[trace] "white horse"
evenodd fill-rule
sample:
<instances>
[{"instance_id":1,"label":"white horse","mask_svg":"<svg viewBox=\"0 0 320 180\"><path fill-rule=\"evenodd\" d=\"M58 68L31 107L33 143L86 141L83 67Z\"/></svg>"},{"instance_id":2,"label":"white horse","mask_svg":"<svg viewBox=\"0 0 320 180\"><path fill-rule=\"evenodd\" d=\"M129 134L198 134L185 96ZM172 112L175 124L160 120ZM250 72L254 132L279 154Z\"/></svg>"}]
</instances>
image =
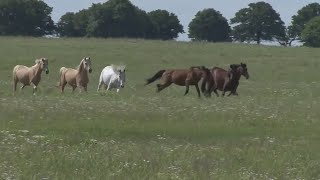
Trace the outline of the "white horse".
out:
<instances>
[{"instance_id":1,"label":"white horse","mask_svg":"<svg viewBox=\"0 0 320 180\"><path fill-rule=\"evenodd\" d=\"M124 84L126 79L125 74L125 66L123 66L109 65L104 68L101 73L99 83L97 90L98 93L100 89L103 84L107 91L112 89L113 88L117 88L117 92L119 92L120 89L118 88L124 88Z\"/></svg>"}]
</instances>

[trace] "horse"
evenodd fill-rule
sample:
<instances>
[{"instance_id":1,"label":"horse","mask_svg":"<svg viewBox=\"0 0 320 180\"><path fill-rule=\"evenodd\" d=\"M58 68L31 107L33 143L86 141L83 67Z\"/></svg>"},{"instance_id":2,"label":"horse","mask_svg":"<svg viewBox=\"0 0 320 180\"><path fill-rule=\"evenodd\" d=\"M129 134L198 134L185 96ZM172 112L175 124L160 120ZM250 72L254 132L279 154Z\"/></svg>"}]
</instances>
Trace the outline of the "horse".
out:
<instances>
[{"instance_id":1,"label":"horse","mask_svg":"<svg viewBox=\"0 0 320 180\"><path fill-rule=\"evenodd\" d=\"M107 91L112 89L113 88L117 88L117 93L118 93L120 89L118 88L124 88L124 84L126 79L125 71L126 71L125 66L116 66L112 64L107 66L101 71L99 82L97 90L98 93L100 89L103 84Z\"/></svg>"},{"instance_id":2,"label":"horse","mask_svg":"<svg viewBox=\"0 0 320 180\"><path fill-rule=\"evenodd\" d=\"M204 82L208 81L206 80L211 77L210 70L203 66L194 66L187 69L176 69L160 70L152 77L146 80L147 81L145 85L147 85L159 79L160 79L160 83L158 84L157 85L157 92L159 92L169 86L173 83L180 86L186 86L186 90L184 96L189 93L189 86L193 84L196 88L198 95L199 99L200 97L200 90L198 84L202 78Z\"/></svg>"},{"instance_id":3,"label":"horse","mask_svg":"<svg viewBox=\"0 0 320 180\"><path fill-rule=\"evenodd\" d=\"M67 83L68 84L72 87L72 91L73 93L77 86L78 87L79 87L81 93L83 88L86 93L87 91L87 85L89 81L88 71L90 74L92 71L91 65L91 61L90 57L86 57L81 60L79 65L77 68L77 69L62 67L60 69L60 78L59 85L61 88L61 92L62 94Z\"/></svg>"},{"instance_id":4,"label":"horse","mask_svg":"<svg viewBox=\"0 0 320 180\"><path fill-rule=\"evenodd\" d=\"M33 85L33 94L34 96L37 90L37 87L41 79L41 75L42 71L45 71L47 75L49 73L48 62L47 58L42 58L40 59L36 59L35 61L35 65L31 66L33 67L29 67L22 65L16 65L13 69L13 81L14 85L13 89L15 93L16 91L18 82L22 83L22 87L20 88L21 92L25 86Z\"/></svg>"},{"instance_id":5,"label":"horse","mask_svg":"<svg viewBox=\"0 0 320 180\"><path fill-rule=\"evenodd\" d=\"M222 96L224 96L226 91L230 91L229 96L232 94L235 95L239 95L236 91L239 84L239 82L241 75L245 77L247 79L249 78L249 74L248 72L247 65L243 63L239 63L241 64L231 64L230 66L230 70L225 70L221 68L217 67L212 68L211 72L212 78L210 82L203 82L201 86L202 92L207 96L211 96L211 92L214 91L214 92L218 97L219 95L217 89L221 91L223 91ZM206 84L208 87L207 92L203 92L206 90Z\"/></svg>"}]
</instances>

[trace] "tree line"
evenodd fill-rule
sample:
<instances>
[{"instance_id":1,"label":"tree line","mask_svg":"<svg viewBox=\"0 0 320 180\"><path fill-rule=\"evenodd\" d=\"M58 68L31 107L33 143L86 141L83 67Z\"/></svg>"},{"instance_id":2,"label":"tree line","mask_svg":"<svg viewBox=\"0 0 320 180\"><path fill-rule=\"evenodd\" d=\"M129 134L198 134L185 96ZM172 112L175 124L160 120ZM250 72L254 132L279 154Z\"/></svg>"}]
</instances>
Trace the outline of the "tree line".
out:
<instances>
[{"instance_id":1,"label":"tree line","mask_svg":"<svg viewBox=\"0 0 320 180\"><path fill-rule=\"evenodd\" d=\"M88 9L84 9L76 13L68 12L61 17L59 21L55 24L50 15L53 9L44 2L37 0L0 0L0 35L7 36L13 36L17 35L32 36L57 35L61 37L100 37L104 38L113 37L141 38L152 39L171 40L177 38L179 33L185 33L179 20L176 15L165 10L157 10L149 12L140 9L128 0L110 0L104 3L93 4ZM255 42L259 44L264 40L271 41L275 41L284 46L291 46L292 42L296 40L303 42L305 46L316 47L320 47L320 3L311 3L301 8L292 18L291 24L287 28L279 15L270 4L260 1L261 2L251 3L246 7L239 10L229 22L220 12L212 8L205 9L198 12L189 24L189 29L188 36L193 41L226 42Z\"/></svg>"}]
</instances>

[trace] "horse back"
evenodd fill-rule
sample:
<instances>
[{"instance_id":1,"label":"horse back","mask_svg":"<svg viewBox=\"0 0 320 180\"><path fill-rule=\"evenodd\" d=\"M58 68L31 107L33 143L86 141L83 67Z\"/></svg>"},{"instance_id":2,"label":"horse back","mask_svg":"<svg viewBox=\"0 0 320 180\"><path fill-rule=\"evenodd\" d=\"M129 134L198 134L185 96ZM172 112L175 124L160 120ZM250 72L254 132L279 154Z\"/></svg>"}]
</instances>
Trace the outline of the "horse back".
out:
<instances>
[{"instance_id":1,"label":"horse back","mask_svg":"<svg viewBox=\"0 0 320 180\"><path fill-rule=\"evenodd\" d=\"M16 78L20 79L24 78L27 78L29 75L30 68L26 66L22 65L16 65L13 69L13 77Z\"/></svg>"},{"instance_id":2,"label":"horse back","mask_svg":"<svg viewBox=\"0 0 320 180\"><path fill-rule=\"evenodd\" d=\"M67 81L70 85L70 83L73 84L74 84L78 71L75 69L62 67L60 70L60 74L61 78L60 76L61 79Z\"/></svg>"}]
</instances>

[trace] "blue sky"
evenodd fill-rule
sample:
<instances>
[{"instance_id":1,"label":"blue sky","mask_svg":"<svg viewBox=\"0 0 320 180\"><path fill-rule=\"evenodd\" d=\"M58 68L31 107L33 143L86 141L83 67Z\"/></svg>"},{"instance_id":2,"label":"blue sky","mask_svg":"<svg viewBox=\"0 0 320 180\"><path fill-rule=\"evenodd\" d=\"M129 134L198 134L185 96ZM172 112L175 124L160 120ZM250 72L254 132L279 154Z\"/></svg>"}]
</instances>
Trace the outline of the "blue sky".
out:
<instances>
[{"instance_id":1,"label":"blue sky","mask_svg":"<svg viewBox=\"0 0 320 180\"><path fill-rule=\"evenodd\" d=\"M213 8L219 11L223 16L229 20L234 17L235 13L240 9L246 7L249 3L261 1L262 0L131 0L132 3L142 9L148 12L153 10L160 9L164 9L177 15L181 23L184 27L186 33L179 36L178 40L188 40L187 31L188 33L188 24L194 17L197 12L206 8ZM61 16L67 12L76 12L82 9L90 7L94 3L105 2L108 0L44 0L49 6L53 7L52 17L55 22L57 22ZM310 3L316 2L320 3L320 0L264 0L272 5L275 10L279 13L282 19L286 24L286 25L290 24L292 15L295 15L300 8Z\"/></svg>"}]
</instances>

